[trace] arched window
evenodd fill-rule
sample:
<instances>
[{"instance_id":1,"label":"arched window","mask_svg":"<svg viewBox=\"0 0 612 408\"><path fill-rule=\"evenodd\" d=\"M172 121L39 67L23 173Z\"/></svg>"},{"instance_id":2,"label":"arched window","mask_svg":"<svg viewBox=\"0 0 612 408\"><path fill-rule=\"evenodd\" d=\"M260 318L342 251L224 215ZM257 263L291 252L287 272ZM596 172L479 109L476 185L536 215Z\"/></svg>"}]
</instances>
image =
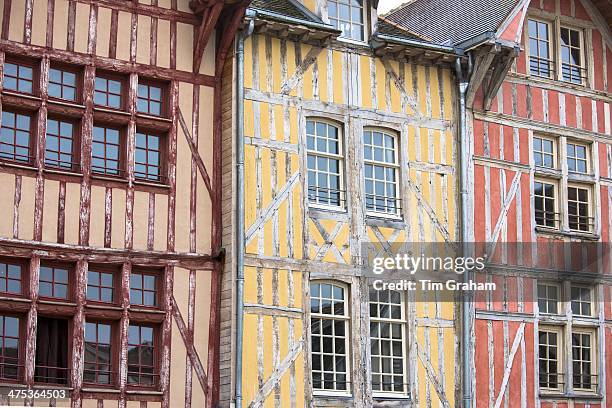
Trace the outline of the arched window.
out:
<instances>
[{"instance_id":1,"label":"arched window","mask_svg":"<svg viewBox=\"0 0 612 408\"><path fill-rule=\"evenodd\" d=\"M342 187L342 180L343 158L341 129L337 126L326 121L311 119L306 121L307 149L308 187L308 197L310 204L335 207L343 207L345 199Z\"/></svg>"},{"instance_id":2,"label":"arched window","mask_svg":"<svg viewBox=\"0 0 612 408\"><path fill-rule=\"evenodd\" d=\"M408 391L406 369L406 324L404 294L398 291L385 290L381 291L370 288L369 300L370 304L370 327L371 357L372 389L375 394L389 394L389 393L406 395Z\"/></svg>"},{"instance_id":3,"label":"arched window","mask_svg":"<svg viewBox=\"0 0 612 408\"><path fill-rule=\"evenodd\" d=\"M348 338L349 330L348 288L340 284L327 282L311 282L310 286L311 300L311 346L312 378L313 390L346 393L350 393L349 348Z\"/></svg>"},{"instance_id":4,"label":"arched window","mask_svg":"<svg viewBox=\"0 0 612 408\"><path fill-rule=\"evenodd\" d=\"M399 181L398 138L396 134L378 129L367 129L363 131L364 151L365 191L366 212L398 216L400 214Z\"/></svg>"}]
</instances>

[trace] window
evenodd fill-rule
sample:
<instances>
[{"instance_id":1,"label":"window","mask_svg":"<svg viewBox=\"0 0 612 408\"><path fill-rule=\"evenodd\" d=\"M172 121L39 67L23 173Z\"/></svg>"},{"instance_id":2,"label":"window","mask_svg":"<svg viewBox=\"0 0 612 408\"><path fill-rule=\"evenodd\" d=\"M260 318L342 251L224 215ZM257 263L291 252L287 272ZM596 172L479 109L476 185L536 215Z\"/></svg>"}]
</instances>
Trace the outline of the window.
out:
<instances>
[{"instance_id":1,"label":"window","mask_svg":"<svg viewBox=\"0 0 612 408\"><path fill-rule=\"evenodd\" d=\"M595 386L596 375L593 374L594 370L594 348L592 344L592 333L586 333L579 331L574 331L572 334L572 348L573 386L575 389L590 390Z\"/></svg>"},{"instance_id":2,"label":"window","mask_svg":"<svg viewBox=\"0 0 612 408\"><path fill-rule=\"evenodd\" d=\"M8 159L13 161L29 163L31 159L30 152L31 116L8 111L3 111L0 135L0 158Z\"/></svg>"},{"instance_id":3,"label":"window","mask_svg":"<svg viewBox=\"0 0 612 408\"><path fill-rule=\"evenodd\" d=\"M21 284L22 280L22 265L15 263L0 262L0 292L19 294L23 293Z\"/></svg>"},{"instance_id":4,"label":"window","mask_svg":"<svg viewBox=\"0 0 612 408\"><path fill-rule=\"evenodd\" d=\"M25 65L11 62L5 62L4 67L4 78L3 85L4 89L25 93L32 94L34 90L34 70L32 66Z\"/></svg>"},{"instance_id":5,"label":"window","mask_svg":"<svg viewBox=\"0 0 612 408\"><path fill-rule=\"evenodd\" d=\"M378 291L371 288L369 296L370 320L371 359L372 379L372 391L383 393L388 392L406 394L407 390L406 378L405 349L405 317L402 293L397 291Z\"/></svg>"},{"instance_id":6,"label":"window","mask_svg":"<svg viewBox=\"0 0 612 408\"><path fill-rule=\"evenodd\" d=\"M43 297L63 299L68 299L68 276L69 270L65 267L45 266L41 265L39 279L39 295Z\"/></svg>"},{"instance_id":7,"label":"window","mask_svg":"<svg viewBox=\"0 0 612 408\"><path fill-rule=\"evenodd\" d=\"M102 106L117 109L121 109L123 106L123 99L122 95L123 87L123 82L118 79L114 79L102 76L96 76L95 80L94 97L94 104Z\"/></svg>"},{"instance_id":8,"label":"window","mask_svg":"<svg viewBox=\"0 0 612 408\"><path fill-rule=\"evenodd\" d=\"M84 369L83 378L84 382L89 383L108 385L112 382L111 359L111 326L107 324L91 322L85 322L85 334Z\"/></svg>"},{"instance_id":9,"label":"window","mask_svg":"<svg viewBox=\"0 0 612 408\"><path fill-rule=\"evenodd\" d=\"M71 170L77 166L75 155L75 134L74 136L75 125L71 122L53 119L47 119L47 125L45 145L45 165L66 170Z\"/></svg>"},{"instance_id":10,"label":"window","mask_svg":"<svg viewBox=\"0 0 612 408\"><path fill-rule=\"evenodd\" d=\"M339 207L344 204L344 194L341 189L342 177L342 169L343 162L340 129L332 124L320 121L308 120L306 125L307 143L308 191L309 202L316 205L332 206Z\"/></svg>"},{"instance_id":11,"label":"window","mask_svg":"<svg viewBox=\"0 0 612 408\"><path fill-rule=\"evenodd\" d=\"M592 301L591 296L592 291L589 287L575 286L571 286L571 307L573 315L582 316L592 316L592 312L591 305Z\"/></svg>"},{"instance_id":12,"label":"window","mask_svg":"<svg viewBox=\"0 0 612 408\"><path fill-rule=\"evenodd\" d=\"M541 167L552 168L556 167L555 164L555 150L556 144L554 140L548 138L538 137L533 137L533 147L534 161L536 166Z\"/></svg>"},{"instance_id":13,"label":"window","mask_svg":"<svg viewBox=\"0 0 612 408\"><path fill-rule=\"evenodd\" d=\"M92 153L92 172L113 176L118 176L123 173L122 166L122 154L121 150L122 144L121 132L117 129L108 127L94 126L93 130Z\"/></svg>"},{"instance_id":14,"label":"window","mask_svg":"<svg viewBox=\"0 0 612 408\"><path fill-rule=\"evenodd\" d=\"M328 14L331 25L342 31L341 37L359 41L364 41L365 37L364 11L363 0L328 0Z\"/></svg>"},{"instance_id":15,"label":"window","mask_svg":"<svg viewBox=\"0 0 612 408\"><path fill-rule=\"evenodd\" d=\"M553 70L553 66L554 62L551 58L551 45L549 24L547 23L531 19L528 22L529 44L529 55L530 71L532 75L547 77L550 77Z\"/></svg>"},{"instance_id":16,"label":"window","mask_svg":"<svg viewBox=\"0 0 612 408\"><path fill-rule=\"evenodd\" d=\"M152 306L158 306L158 300L157 277L156 275L132 272L130 276L130 303L135 305Z\"/></svg>"},{"instance_id":17,"label":"window","mask_svg":"<svg viewBox=\"0 0 612 408\"><path fill-rule=\"evenodd\" d=\"M588 147L581 144L567 142L567 163L569 172L578 173L588 173Z\"/></svg>"},{"instance_id":18,"label":"window","mask_svg":"<svg viewBox=\"0 0 612 408\"><path fill-rule=\"evenodd\" d=\"M39 317L37 322L35 372L35 382L68 385L70 376L70 369L68 368L69 356L69 339L68 320L64 319L58 319Z\"/></svg>"},{"instance_id":19,"label":"window","mask_svg":"<svg viewBox=\"0 0 612 408\"><path fill-rule=\"evenodd\" d=\"M74 72L58 68L51 67L49 71L49 76L48 93L49 97L73 101L77 101L77 74Z\"/></svg>"},{"instance_id":20,"label":"window","mask_svg":"<svg viewBox=\"0 0 612 408\"><path fill-rule=\"evenodd\" d=\"M20 356L20 321L17 317L7 316L0 316L0 378L6 380L20 380L22 373L19 362Z\"/></svg>"},{"instance_id":21,"label":"window","mask_svg":"<svg viewBox=\"0 0 612 408\"><path fill-rule=\"evenodd\" d=\"M562 74L562 80L573 83L582 84L584 76L583 74L584 70L582 60L582 49L581 32L576 30L565 27L560 27L561 68Z\"/></svg>"},{"instance_id":22,"label":"window","mask_svg":"<svg viewBox=\"0 0 612 408\"><path fill-rule=\"evenodd\" d=\"M556 211L555 194L555 185L553 184L541 181L536 181L534 184L534 193L535 215L536 224L543 227L557 228L558 214Z\"/></svg>"},{"instance_id":23,"label":"window","mask_svg":"<svg viewBox=\"0 0 612 408\"><path fill-rule=\"evenodd\" d=\"M568 212L569 230L589 232L593 225L593 219L589 214L589 190L586 188L581 188L573 186L568 186Z\"/></svg>"},{"instance_id":24,"label":"window","mask_svg":"<svg viewBox=\"0 0 612 408\"><path fill-rule=\"evenodd\" d=\"M137 111L143 113L157 116L161 116L163 113L163 107L162 100L163 94L162 87L145 82L138 83Z\"/></svg>"},{"instance_id":25,"label":"window","mask_svg":"<svg viewBox=\"0 0 612 408\"><path fill-rule=\"evenodd\" d=\"M560 346L559 342L560 338L558 331L546 330L539 330L539 383L540 387L548 389L558 389L562 384L560 369L560 365L559 352Z\"/></svg>"},{"instance_id":26,"label":"window","mask_svg":"<svg viewBox=\"0 0 612 408\"><path fill-rule=\"evenodd\" d=\"M348 367L348 318L347 296L345 287L329 283L311 283L311 339L312 381L314 390L349 392L350 381Z\"/></svg>"},{"instance_id":27,"label":"window","mask_svg":"<svg viewBox=\"0 0 612 408\"><path fill-rule=\"evenodd\" d=\"M559 286L552 284L538 284L538 304L539 312L543 314L558 314L559 290Z\"/></svg>"},{"instance_id":28,"label":"window","mask_svg":"<svg viewBox=\"0 0 612 408\"><path fill-rule=\"evenodd\" d=\"M371 212L395 215L399 215L398 182L398 176L399 168L397 154L397 140L396 136L384 132L372 130L365 130L364 135L365 190L366 210Z\"/></svg>"},{"instance_id":29,"label":"window","mask_svg":"<svg viewBox=\"0 0 612 408\"><path fill-rule=\"evenodd\" d=\"M111 303L114 301L114 274L111 272L105 272L93 270L90 268L88 272L87 285L87 300L100 302Z\"/></svg>"},{"instance_id":30,"label":"window","mask_svg":"<svg viewBox=\"0 0 612 408\"><path fill-rule=\"evenodd\" d=\"M154 339L154 330L152 327L130 324L128 335L128 384L140 386L154 386L156 382L155 346Z\"/></svg>"},{"instance_id":31,"label":"window","mask_svg":"<svg viewBox=\"0 0 612 408\"><path fill-rule=\"evenodd\" d=\"M135 178L151 181L160 181L161 177L161 137L157 135L143 132L136 132L135 153Z\"/></svg>"}]
</instances>

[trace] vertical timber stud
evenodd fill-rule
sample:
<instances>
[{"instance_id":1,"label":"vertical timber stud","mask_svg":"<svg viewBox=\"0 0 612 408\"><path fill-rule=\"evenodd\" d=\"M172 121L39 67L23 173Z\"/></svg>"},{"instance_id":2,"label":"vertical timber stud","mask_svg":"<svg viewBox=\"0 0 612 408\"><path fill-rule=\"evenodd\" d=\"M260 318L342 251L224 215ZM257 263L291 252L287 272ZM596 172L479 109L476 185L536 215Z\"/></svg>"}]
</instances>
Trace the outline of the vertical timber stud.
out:
<instances>
[{"instance_id":1,"label":"vertical timber stud","mask_svg":"<svg viewBox=\"0 0 612 408\"><path fill-rule=\"evenodd\" d=\"M84 307L86 295L88 262L84 260L79 260L76 266L76 296L77 309L73 321L72 341L73 346L72 353L72 378L71 385L73 389L71 403L71 408L81 408L82 404L82 398L81 391L83 379L84 359L84 336L85 316Z\"/></svg>"},{"instance_id":2,"label":"vertical timber stud","mask_svg":"<svg viewBox=\"0 0 612 408\"><path fill-rule=\"evenodd\" d=\"M85 108L85 112L82 123L81 160L81 170L83 174L81 185L80 207L79 220L79 244L85 246L89 245L89 228L90 216L91 194L91 152L93 125L93 99L95 75L95 67L91 65L85 66L84 85L84 92L85 98L84 102Z\"/></svg>"},{"instance_id":3,"label":"vertical timber stud","mask_svg":"<svg viewBox=\"0 0 612 408\"><path fill-rule=\"evenodd\" d=\"M162 403L161 408L171 408L170 403L170 366L171 348L173 301L173 288L174 266L167 266L164 272L165 280L164 285L165 289L164 306L165 316L162 328L162 343L160 377L160 387L162 394Z\"/></svg>"},{"instance_id":4,"label":"vertical timber stud","mask_svg":"<svg viewBox=\"0 0 612 408\"><path fill-rule=\"evenodd\" d=\"M36 163L37 169L35 193L34 224L33 238L37 241L42 240L42 226L43 216L44 194L44 179L43 174L45 151L45 142L47 115L47 91L49 64L49 59L46 57L41 60L40 67L40 92L42 99L41 106L38 112L37 129L38 137L36 146L37 150L36 157Z\"/></svg>"},{"instance_id":5,"label":"vertical timber stud","mask_svg":"<svg viewBox=\"0 0 612 408\"><path fill-rule=\"evenodd\" d=\"M118 408L126 408L127 369L128 369L127 363L128 357L127 349L128 341L129 319L129 309L128 311L129 302L130 286L131 262L125 262L122 267L121 296L121 300L122 314L120 322L120 334L119 379L119 383L120 393L119 397Z\"/></svg>"},{"instance_id":6,"label":"vertical timber stud","mask_svg":"<svg viewBox=\"0 0 612 408\"><path fill-rule=\"evenodd\" d=\"M38 289L40 265L40 258L35 254L30 261L29 280L30 297L31 301L30 309L27 316L26 338L25 359L25 364L24 383L28 389L33 389L34 381L36 346L37 319L38 305ZM27 400L23 403L27 406L33 406L33 401Z\"/></svg>"},{"instance_id":7,"label":"vertical timber stud","mask_svg":"<svg viewBox=\"0 0 612 408\"><path fill-rule=\"evenodd\" d=\"M126 207L125 230L125 246L128 250L133 248L133 241L134 233L133 229L134 207L134 170L136 122L136 104L138 80L137 74L131 73L129 79L128 102L128 108L130 115L130 120L128 125L126 142L127 150L127 176L128 184L126 194Z\"/></svg>"}]
</instances>

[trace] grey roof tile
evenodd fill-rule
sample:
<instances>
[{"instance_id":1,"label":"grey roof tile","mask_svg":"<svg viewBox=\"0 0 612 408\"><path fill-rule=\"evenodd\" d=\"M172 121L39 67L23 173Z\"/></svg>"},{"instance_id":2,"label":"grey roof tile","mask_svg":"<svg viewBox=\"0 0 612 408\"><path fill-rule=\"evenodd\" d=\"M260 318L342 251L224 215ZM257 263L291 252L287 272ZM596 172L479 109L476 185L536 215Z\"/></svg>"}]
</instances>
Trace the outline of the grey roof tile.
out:
<instances>
[{"instance_id":1,"label":"grey roof tile","mask_svg":"<svg viewBox=\"0 0 612 408\"><path fill-rule=\"evenodd\" d=\"M302 20L321 24L323 23L321 19L296 0L253 0L250 4L250 8L263 10Z\"/></svg>"},{"instance_id":2,"label":"grey roof tile","mask_svg":"<svg viewBox=\"0 0 612 408\"><path fill-rule=\"evenodd\" d=\"M417 34L430 39L437 44L456 45L490 31L495 31L514 8L519 0L416 0L390 12L385 18Z\"/></svg>"}]
</instances>

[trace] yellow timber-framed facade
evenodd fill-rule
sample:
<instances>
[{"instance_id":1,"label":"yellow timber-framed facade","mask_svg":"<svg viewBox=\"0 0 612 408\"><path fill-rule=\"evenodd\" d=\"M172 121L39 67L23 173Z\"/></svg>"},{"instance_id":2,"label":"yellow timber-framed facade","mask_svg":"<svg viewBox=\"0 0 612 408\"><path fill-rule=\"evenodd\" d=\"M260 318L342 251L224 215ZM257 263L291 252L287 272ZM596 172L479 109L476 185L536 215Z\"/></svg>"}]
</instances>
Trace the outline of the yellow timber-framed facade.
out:
<instances>
[{"instance_id":1,"label":"yellow timber-framed facade","mask_svg":"<svg viewBox=\"0 0 612 408\"><path fill-rule=\"evenodd\" d=\"M368 243L384 254L402 242L453 242L459 240L458 189L458 147L455 128L456 96L453 65L457 55L451 47L429 47L429 42L378 17L374 3L366 2L344 33L334 27L344 28L325 2L287 0L279 2L252 1L243 25L244 62L243 69L236 58L225 66L223 96L223 245L227 251L221 303L221 339L221 351L221 406L229 406L235 397L236 359L242 359L242 405L251 407L366 406L456 406L459 386L459 308L458 304L389 293L372 300L362 270L362 244ZM241 126L244 130L244 231L244 328L242 340L236 332L236 277L239 256L235 228L240 208L236 204L238 134ZM383 330L391 330L386 341L392 351L382 351ZM233 85L240 79L244 81L244 99ZM400 312L385 318L382 304ZM235 120L240 103L245 116L241 124ZM236 343L242 342L243 354L236 356Z\"/></svg>"}]
</instances>

